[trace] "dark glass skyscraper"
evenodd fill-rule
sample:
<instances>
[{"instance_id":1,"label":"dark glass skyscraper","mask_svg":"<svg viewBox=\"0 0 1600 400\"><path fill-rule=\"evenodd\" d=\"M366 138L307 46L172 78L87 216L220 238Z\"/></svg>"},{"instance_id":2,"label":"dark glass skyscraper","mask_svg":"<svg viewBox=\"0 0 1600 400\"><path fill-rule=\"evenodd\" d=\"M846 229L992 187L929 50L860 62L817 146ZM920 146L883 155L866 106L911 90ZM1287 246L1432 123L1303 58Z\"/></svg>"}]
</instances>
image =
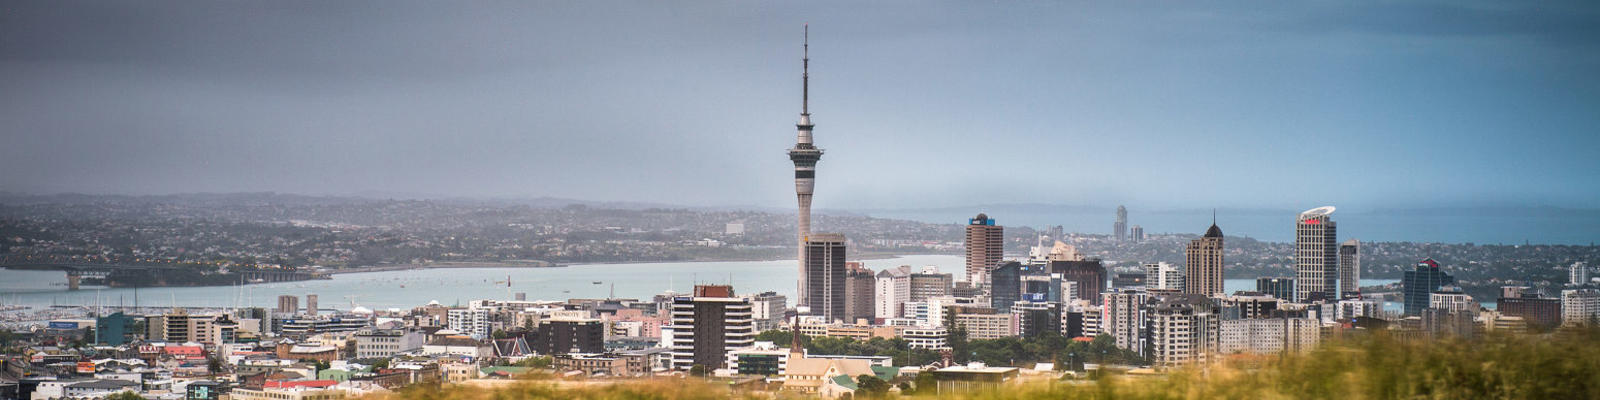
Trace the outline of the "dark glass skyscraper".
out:
<instances>
[{"instance_id":1,"label":"dark glass skyscraper","mask_svg":"<svg viewBox=\"0 0 1600 400\"><path fill-rule=\"evenodd\" d=\"M1409 315L1420 315L1421 311L1429 307L1430 293L1439 290L1442 286L1455 284L1453 276L1442 271L1437 262L1430 258L1419 262L1413 271L1405 271L1402 283L1402 290L1404 298L1404 314Z\"/></svg>"},{"instance_id":2,"label":"dark glass skyscraper","mask_svg":"<svg viewBox=\"0 0 1600 400\"><path fill-rule=\"evenodd\" d=\"M1290 301L1294 301L1294 289L1295 287L1293 278L1272 277L1261 277L1256 279L1256 291L1269 295L1281 300Z\"/></svg>"},{"instance_id":3,"label":"dark glass skyscraper","mask_svg":"<svg viewBox=\"0 0 1600 400\"><path fill-rule=\"evenodd\" d=\"M830 322L847 318L846 309L847 293L846 240L844 235L832 233L819 233L806 236L804 286L806 291L802 294L801 304L809 307L809 315L820 315Z\"/></svg>"},{"instance_id":4,"label":"dark glass skyscraper","mask_svg":"<svg viewBox=\"0 0 1600 400\"><path fill-rule=\"evenodd\" d=\"M1004 263L991 271L991 306L998 312L1010 312L1012 304L1019 300L1021 295L1021 273L1022 265L1018 262L1013 261Z\"/></svg>"}]
</instances>

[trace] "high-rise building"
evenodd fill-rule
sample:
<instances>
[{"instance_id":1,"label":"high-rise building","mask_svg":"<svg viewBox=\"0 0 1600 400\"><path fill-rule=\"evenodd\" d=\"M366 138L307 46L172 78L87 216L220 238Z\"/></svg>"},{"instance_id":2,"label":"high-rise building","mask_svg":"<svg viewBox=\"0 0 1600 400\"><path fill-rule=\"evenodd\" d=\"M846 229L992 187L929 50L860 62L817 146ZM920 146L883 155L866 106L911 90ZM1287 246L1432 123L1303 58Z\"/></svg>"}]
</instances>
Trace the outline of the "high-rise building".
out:
<instances>
[{"instance_id":1,"label":"high-rise building","mask_svg":"<svg viewBox=\"0 0 1600 400\"><path fill-rule=\"evenodd\" d=\"M1220 319L1217 306L1206 295L1188 294L1176 294L1154 298L1147 314L1147 326L1152 359L1157 367L1168 367L1203 363L1220 351Z\"/></svg>"},{"instance_id":2,"label":"high-rise building","mask_svg":"<svg viewBox=\"0 0 1600 400\"><path fill-rule=\"evenodd\" d=\"M278 298L278 304L275 310L276 312L293 314L299 311L298 297L293 295L280 295Z\"/></svg>"},{"instance_id":3,"label":"high-rise building","mask_svg":"<svg viewBox=\"0 0 1600 400\"><path fill-rule=\"evenodd\" d=\"M673 299L671 319L669 329L670 337L663 337L663 341L670 344L673 369L688 370L695 365L702 365L707 371L723 368L728 351L753 345L755 336L750 303L746 299L735 297L731 286L713 285L697 285L692 296L680 296Z\"/></svg>"},{"instance_id":4,"label":"high-rise building","mask_svg":"<svg viewBox=\"0 0 1600 400\"><path fill-rule=\"evenodd\" d=\"M989 275L991 283L991 307L1002 313L1010 312L1012 304L1021 299L1021 274L1022 264L1018 262L1002 262L999 267L992 269Z\"/></svg>"},{"instance_id":5,"label":"high-rise building","mask_svg":"<svg viewBox=\"0 0 1600 400\"><path fill-rule=\"evenodd\" d=\"M930 298L937 297L952 296L954 291L953 286L954 280L952 274L939 272L935 266L926 266L919 271L909 276L909 301L924 301Z\"/></svg>"},{"instance_id":6,"label":"high-rise building","mask_svg":"<svg viewBox=\"0 0 1600 400\"><path fill-rule=\"evenodd\" d=\"M485 308L475 309L451 309L447 311L447 328L453 330L477 340L481 340L492 337L492 322L489 309Z\"/></svg>"},{"instance_id":7,"label":"high-rise building","mask_svg":"<svg viewBox=\"0 0 1600 400\"><path fill-rule=\"evenodd\" d=\"M802 294L802 305L806 293L810 293L807 287L807 238L810 234L811 206L814 189L816 166L823 154L823 150L814 146L812 133L814 126L811 122L808 105L809 93L809 84L808 27L806 27L803 40L802 109L797 127L797 143L788 152L795 169L795 185L798 203L798 221L797 226L799 247L798 264L801 277L798 281L798 293Z\"/></svg>"},{"instance_id":8,"label":"high-rise building","mask_svg":"<svg viewBox=\"0 0 1600 400\"><path fill-rule=\"evenodd\" d=\"M232 321L225 315L191 315L179 307L165 314L146 317L146 340L156 342L172 342L176 343L195 342L209 344L233 343L238 324Z\"/></svg>"},{"instance_id":9,"label":"high-rise building","mask_svg":"<svg viewBox=\"0 0 1600 400\"><path fill-rule=\"evenodd\" d=\"M1143 241L1145 237L1144 230L1141 225L1133 225L1131 228L1131 235L1133 243L1138 243Z\"/></svg>"},{"instance_id":10,"label":"high-rise building","mask_svg":"<svg viewBox=\"0 0 1600 400\"><path fill-rule=\"evenodd\" d=\"M604 351L604 324L600 319L566 315L559 315L542 321L525 339L533 351L541 355L557 355L577 353L599 353Z\"/></svg>"},{"instance_id":11,"label":"high-rise building","mask_svg":"<svg viewBox=\"0 0 1600 400\"><path fill-rule=\"evenodd\" d=\"M1528 327L1540 330L1544 330L1556 327L1562 324L1562 300L1553 298L1542 298L1535 295L1518 293L1515 297L1501 297L1497 299L1495 311L1505 316L1522 318Z\"/></svg>"},{"instance_id":12,"label":"high-rise building","mask_svg":"<svg viewBox=\"0 0 1600 400\"><path fill-rule=\"evenodd\" d=\"M1299 353L1308 351L1314 347L1320 339L1321 322L1313 318L1262 318L1260 319L1223 319L1220 325L1220 353L1225 354L1243 353L1264 354L1276 354L1284 352Z\"/></svg>"},{"instance_id":13,"label":"high-rise building","mask_svg":"<svg viewBox=\"0 0 1600 400\"><path fill-rule=\"evenodd\" d=\"M1163 291L1176 291L1187 292L1186 275L1177 267L1164 262L1157 263L1147 263L1143 265L1145 272L1145 280L1144 284L1147 289Z\"/></svg>"},{"instance_id":14,"label":"high-rise building","mask_svg":"<svg viewBox=\"0 0 1600 400\"><path fill-rule=\"evenodd\" d=\"M1063 282L1073 282L1076 286L1077 291L1070 296L1064 296L1088 301L1092 304L1101 304L1101 292L1105 290L1107 278L1107 273L1100 260L1096 259L1062 260L1053 259L1049 262L1051 274L1061 274Z\"/></svg>"},{"instance_id":15,"label":"high-rise building","mask_svg":"<svg viewBox=\"0 0 1600 400\"><path fill-rule=\"evenodd\" d=\"M1338 299L1338 249L1336 237L1336 223L1329 216L1336 209L1330 205L1305 211L1297 216L1295 257L1296 261L1296 300L1303 302L1313 301L1317 299Z\"/></svg>"},{"instance_id":16,"label":"high-rise building","mask_svg":"<svg viewBox=\"0 0 1600 400\"><path fill-rule=\"evenodd\" d=\"M1208 296L1225 294L1224 283L1224 235L1214 221L1202 237L1192 240L1188 245L1185 252L1186 260L1184 293L1204 295Z\"/></svg>"},{"instance_id":17,"label":"high-rise building","mask_svg":"<svg viewBox=\"0 0 1600 400\"><path fill-rule=\"evenodd\" d=\"M772 291L768 291L752 296L745 296L750 302L752 306L752 316L755 327L758 332L767 330L778 329L785 319L785 314L787 306L787 297Z\"/></svg>"},{"instance_id":18,"label":"high-rise building","mask_svg":"<svg viewBox=\"0 0 1600 400\"><path fill-rule=\"evenodd\" d=\"M1568 289L1561 292L1561 304L1562 324L1570 326L1592 325L1600 323L1600 290L1592 289Z\"/></svg>"},{"instance_id":19,"label":"high-rise building","mask_svg":"<svg viewBox=\"0 0 1600 400\"><path fill-rule=\"evenodd\" d=\"M1277 298L1260 293L1246 292L1241 292L1221 298L1219 306L1221 310L1223 319L1253 319L1270 317L1282 300Z\"/></svg>"},{"instance_id":20,"label":"high-rise building","mask_svg":"<svg viewBox=\"0 0 1600 400\"><path fill-rule=\"evenodd\" d=\"M911 271L910 266L905 265L897 267L884 269L877 274L875 284L874 307L874 316L879 319L899 318L904 315L901 304L910 301L910 281Z\"/></svg>"},{"instance_id":21,"label":"high-rise building","mask_svg":"<svg viewBox=\"0 0 1600 400\"><path fill-rule=\"evenodd\" d=\"M804 258L806 265L803 276L805 290L800 304L809 307L809 315L820 315L830 322L846 318L846 240L843 234L819 233L808 236L805 244L806 254Z\"/></svg>"},{"instance_id":22,"label":"high-rise building","mask_svg":"<svg viewBox=\"0 0 1600 400\"><path fill-rule=\"evenodd\" d=\"M1256 291L1286 301L1294 301L1295 280L1293 278L1279 277L1259 277L1256 281Z\"/></svg>"},{"instance_id":23,"label":"high-rise building","mask_svg":"<svg viewBox=\"0 0 1600 400\"><path fill-rule=\"evenodd\" d=\"M868 321L874 320L874 304L875 274L858 262L847 262L845 286L846 298L846 305L843 319L849 323L855 323L859 320L864 319Z\"/></svg>"},{"instance_id":24,"label":"high-rise building","mask_svg":"<svg viewBox=\"0 0 1600 400\"><path fill-rule=\"evenodd\" d=\"M1149 296L1147 292L1136 290L1123 290L1106 294L1105 303L1101 308L1102 312L1099 328L1101 333L1111 335L1119 348L1136 351L1144 354L1144 342L1146 301Z\"/></svg>"},{"instance_id":25,"label":"high-rise building","mask_svg":"<svg viewBox=\"0 0 1600 400\"><path fill-rule=\"evenodd\" d=\"M1429 304L1428 308L1450 311L1477 311L1480 307L1469 295L1465 294L1461 288L1453 285L1447 285L1429 294Z\"/></svg>"},{"instance_id":26,"label":"high-rise building","mask_svg":"<svg viewBox=\"0 0 1600 400\"><path fill-rule=\"evenodd\" d=\"M312 316L316 316L319 310L318 305L318 296L315 294L307 294L306 297L306 314Z\"/></svg>"},{"instance_id":27,"label":"high-rise building","mask_svg":"<svg viewBox=\"0 0 1600 400\"><path fill-rule=\"evenodd\" d=\"M1006 312L1010 312L1018 325L1017 334L1023 337L1034 338L1049 335L1060 335L1062 331L1061 323L1062 319L1059 303L1049 302L1019 301L1012 304Z\"/></svg>"},{"instance_id":28,"label":"high-rise building","mask_svg":"<svg viewBox=\"0 0 1600 400\"><path fill-rule=\"evenodd\" d=\"M1402 287L1405 315L1420 315L1421 311L1429 307L1430 301L1430 294L1445 286L1454 284L1454 279L1450 274L1443 272L1437 262L1430 258L1418 263L1414 270L1405 272L1402 281Z\"/></svg>"},{"instance_id":29,"label":"high-rise building","mask_svg":"<svg viewBox=\"0 0 1600 400\"><path fill-rule=\"evenodd\" d=\"M1002 259L1004 250L1003 227L996 224L995 220L989 218L986 214L981 213L969 220L965 233L965 251L967 280L975 287L982 287L987 284L989 271L995 268Z\"/></svg>"},{"instance_id":30,"label":"high-rise building","mask_svg":"<svg viewBox=\"0 0 1600 400\"><path fill-rule=\"evenodd\" d=\"M1569 275L1569 280L1571 285L1583 285L1589 283L1590 279L1589 267L1583 262L1576 262L1570 266Z\"/></svg>"},{"instance_id":31,"label":"high-rise building","mask_svg":"<svg viewBox=\"0 0 1600 400\"><path fill-rule=\"evenodd\" d=\"M1127 209L1123 206L1119 205L1116 212L1116 219L1114 223L1114 235L1117 242L1125 241L1127 228Z\"/></svg>"},{"instance_id":32,"label":"high-rise building","mask_svg":"<svg viewBox=\"0 0 1600 400\"><path fill-rule=\"evenodd\" d=\"M1340 244L1338 250L1339 276L1341 297L1354 297L1359 296L1360 288L1361 265L1360 260L1360 242L1356 239L1350 239Z\"/></svg>"},{"instance_id":33,"label":"high-rise building","mask_svg":"<svg viewBox=\"0 0 1600 400\"><path fill-rule=\"evenodd\" d=\"M1111 289L1141 288L1145 287L1148 277L1144 272L1133 272L1131 273L1117 273L1112 279Z\"/></svg>"}]
</instances>

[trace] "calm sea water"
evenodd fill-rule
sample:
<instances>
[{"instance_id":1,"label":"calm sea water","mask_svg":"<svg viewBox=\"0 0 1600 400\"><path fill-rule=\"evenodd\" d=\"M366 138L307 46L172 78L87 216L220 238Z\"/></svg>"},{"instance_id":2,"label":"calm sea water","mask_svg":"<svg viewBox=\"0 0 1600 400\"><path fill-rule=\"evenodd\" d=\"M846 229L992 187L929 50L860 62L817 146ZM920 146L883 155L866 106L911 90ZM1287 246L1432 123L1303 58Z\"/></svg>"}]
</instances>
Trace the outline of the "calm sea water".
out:
<instances>
[{"instance_id":1,"label":"calm sea water","mask_svg":"<svg viewBox=\"0 0 1600 400\"><path fill-rule=\"evenodd\" d=\"M277 295L319 295L319 308L350 310L352 303L374 309L411 308L435 300L447 305L478 299L509 299L519 292L526 293L528 300L565 300L571 298L602 298L613 295L623 298L647 299L666 290L688 293L695 283L732 283L737 293L774 291L788 296L793 306L797 268L793 260L745 262L702 262L574 265L561 268L452 268L340 274L329 280L244 285L240 287L190 287L144 288L136 290L139 306L234 307L275 307ZM0 270L0 304L16 304L40 307L54 305L136 305L134 288L87 288L77 291L66 291L64 272L55 271ZM900 265L935 266L942 272L961 275L964 263L961 257L949 255L916 255L862 262L875 271ZM1227 291L1254 290L1253 279L1229 279L1224 282ZM1362 279L1362 285L1387 284L1395 280Z\"/></svg>"},{"instance_id":2,"label":"calm sea water","mask_svg":"<svg viewBox=\"0 0 1600 400\"><path fill-rule=\"evenodd\" d=\"M435 300L447 305L478 299L511 299L516 292L526 293L528 300L565 300L571 298L605 298L614 291L616 297L645 299L668 290L688 293L695 283L732 284L738 294L775 291L788 296L793 305L797 264L792 260L744 262L700 262L573 265L559 268L456 268L337 274L332 280L255 284L238 287L205 287L143 288L136 290L140 306L234 307L239 306L274 307L278 295L318 294L320 308L350 309L352 303L374 309L411 308ZM66 290L63 271L25 271L0 269L0 303L36 306L63 305L94 305L97 298L102 306L135 305L134 288ZM946 255L918 255L862 262L874 270L903 265L935 265L943 272L960 272L963 268L963 258Z\"/></svg>"}]
</instances>

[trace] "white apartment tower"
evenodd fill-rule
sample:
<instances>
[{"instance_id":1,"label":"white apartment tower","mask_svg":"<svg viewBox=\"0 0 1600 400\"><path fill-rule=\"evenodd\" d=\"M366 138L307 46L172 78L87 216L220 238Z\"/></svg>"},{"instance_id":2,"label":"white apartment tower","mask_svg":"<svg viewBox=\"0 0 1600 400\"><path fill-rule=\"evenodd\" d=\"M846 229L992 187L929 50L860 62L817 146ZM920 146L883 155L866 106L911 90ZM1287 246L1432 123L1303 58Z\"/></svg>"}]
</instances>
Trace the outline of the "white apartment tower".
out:
<instances>
[{"instance_id":1,"label":"white apartment tower","mask_svg":"<svg viewBox=\"0 0 1600 400\"><path fill-rule=\"evenodd\" d=\"M1295 258L1296 262L1295 301L1306 302L1317 296L1328 299L1337 299L1339 271L1338 260L1338 247L1336 239L1336 224L1329 216L1336 209L1330 205L1305 211L1297 216Z\"/></svg>"}]
</instances>

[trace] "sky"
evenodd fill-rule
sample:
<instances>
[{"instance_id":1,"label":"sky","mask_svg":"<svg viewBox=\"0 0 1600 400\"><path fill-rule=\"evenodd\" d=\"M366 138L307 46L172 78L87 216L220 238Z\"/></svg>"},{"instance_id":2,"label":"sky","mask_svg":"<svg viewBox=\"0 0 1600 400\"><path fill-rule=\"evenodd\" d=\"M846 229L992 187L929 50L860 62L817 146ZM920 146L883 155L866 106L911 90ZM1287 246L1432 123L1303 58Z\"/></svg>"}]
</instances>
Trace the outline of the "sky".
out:
<instances>
[{"instance_id":1,"label":"sky","mask_svg":"<svg viewBox=\"0 0 1600 400\"><path fill-rule=\"evenodd\" d=\"M811 28L811 104L817 144L827 151L818 167L816 209L916 208L998 203L1123 204L1145 207L1398 207L1516 205L1600 209L1600 7L1592 2L1058 2L785 2L465 1L8 1L0 10L0 190L30 193L150 194L263 191L334 195L501 197L552 197L712 206L793 207L792 166L787 158L800 105L801 26Z\"/></svg>"}]
</instances>

